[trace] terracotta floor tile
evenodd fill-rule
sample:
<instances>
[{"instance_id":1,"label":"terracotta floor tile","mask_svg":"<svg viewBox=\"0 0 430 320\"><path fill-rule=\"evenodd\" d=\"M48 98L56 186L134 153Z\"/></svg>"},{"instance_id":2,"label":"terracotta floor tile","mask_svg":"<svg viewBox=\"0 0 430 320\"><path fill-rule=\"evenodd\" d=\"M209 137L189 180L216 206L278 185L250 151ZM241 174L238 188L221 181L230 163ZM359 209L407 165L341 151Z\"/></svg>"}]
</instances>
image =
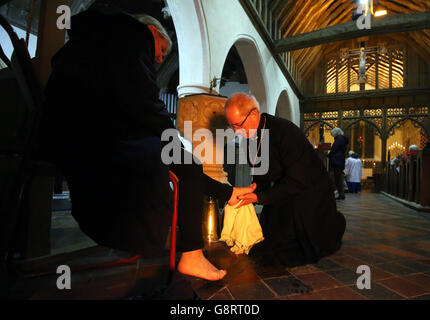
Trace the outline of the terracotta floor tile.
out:
<instances>
[{"instance_id":1,"label":"terracotta floor tile","mask_svg":"<svg viewBox=\"0 0 430 320\"><path fill-rule=\"evenodd\" d=\"M396 261L403 260L406 258L390 252L386 252L378 251L373 254L384 259L388 262L392 261Z\"/></svg>"},{"instance_id":2,"label":"terracotta floor tile","mask_svg":"<svg viewBox=\"0 0 430 320\"><path fill-rule=\"evenodd\" d=\"M405 279L405 278L395 277L397 278L392 278L384 280L378 281L378 283L394 291L407 298L414 297L414 296L423 295L427 293L430 293L430 290L427 290L417 285L412 282Z\"/></svg>"},{"instance_id":3,"label":"terracotta floor tile","mask_svg":"<svg viewBox=\"0 0 430 320\"><path fill-rule=\"evenodd\" d=\"M356 254L360 254L367 253L363 251L363 249L351 246L343 246L343 252L344 250L347 254L352 256Z\"/></svg>"},{"instance_id":4,"label":"terracotta floor tile","mask_svg":"<svg viewBox=\"0 0 430 320\"><path fill-rule=\"evenodd\" d=\"M296 276L296 277L304 283L310 286L315 290L313 291L318 291L324 289L334 288L336 287L343 286L343 284L335 279L331 277L327 274L323 272L318 272L316 273L308 274L304 274Z\"/></svg>"},{"instance_id":5,"label":"terracotta floor tile","mask_svg":"<svg viewBox=\"0 0 430 320\"><path fill-rule=\"evenodd\" d=\"M238 284L229 286L228 288L231 293L236 300L255 300L272 299L276 296L260 281L255 282L251 282Z\"/></svg>"},{"instance_id":6,"label":"terracotta floor tile","mask_svg":"<svg viewBox=\"0 0 430 320\"><path fill-rule=\"evenodd\" d=\"M258 281L261 279L258 275L254 270L252 264L247 260L240 260L228 268L227 269L227 275L222 279L219 282L224 285L229 285L242 283L247 282Z\"/></svg>"},{"instance_id":7,"label":"terracotta floor tile","mask_svg":"<svg viewBox=\"0 0 430 320\"><path fill-rule=\"evenodd\" d=\"M385 271L375 266L370 266L371 273L371 277L372 281L377 281L381 280L395 277L395 275L391 273Z\"/></svg>"},{"instance_id":8,"label":"terracotta floor tile","mask_svg":"<svg viewBox=\"0 0 430 320\"><path fill-rule=\"evenodd\" d=\"M284 297L284 299L289 300L322 300L318 293L314 292L309 293L303 294L290 295L286 297Z\"/></svg>"},{"instance_id":9,"label":"terracotta floor tile","mask_svg":"<svg viewBox=\"0 0 430 320\"><path fill-rule=\"evenodd\" d=\"M423 241L418 241L416 245L424 250L429 251L430 251L430 240L425 240Z\"/></svg>"},{"instance_id":10,"label":"terracotta floor tile","mask_svg":"<svg viewBox=\"0 0 430 320\"><path fill-rule=\"evenodd\" d=\"M428 290L430 290L430 276L422 273L417 274L403 277L419 286L424 288Z\"/></svg>"},{"instance_id":11,"label":"terracotta floor tile","mask_svg":"<svg viewBox=\"0 0 430 320\"><path fill-rule=\"evenodd\" d=\"M233 300L233 299L228 289L223 289L215 294L208 299L212 300Z\"/></svg>"},{"instance_id":12,"label":"terracotta floor tile","mask_svg":"<svg viewBox=\"0 0 430 320\"><path fill-rule=\"evenodd\" d=\"M197 280L192 283L192 287L195 292L200 298L204 300L208 299L215 294L224 288L224 286L217 281L208 281L201 279Z\"/></svg>"},{"instance_id":13,"label":"terracotta floor tile","mask_svg":"<svg viewBox=\"0 0 430 320\"><path fill-rule=\"evenodd\" d=\"M366 297L371 300L400 300L404 299L403 297L391 290L380 285L375 282L371 282L371 288L369 289L359 289L355 286L351 286L352 289L356 291L360 294Z\"/></svg>"},{"instance_id":14,"label":"terracotta floor tile","mask_svg":"<svg viewBox=\"0 0 430 320\"><path fill-rule=\"evenodd\" d=\"M258 281L262 279L252 270L248 270L246 271L239 273L241 274L236 275L233 277L227 277L226 275L225 279L222 279L221 283L226 284L224 285L229 284L229 285L242 283L249 282Z\"/></svg>"},{"instance_id":15,"label":"terracotta floor tile","mask_svg":"<svg viewBox=\"0 0 430 320\"><path fill-rule=\"evenodd\" d=\"M287 271L286 267L280 264L260 265L256 262L253 266L254 270L257 274L257 275L263 279L276 277L287 276L291 275L291 273Z\"/></svg>"},{"instance_id":16,"label":"terracotta floor tile","mask_svg":"<svg viewBox=\"0 0 430 320\"><path fill-rule=\"evenodd\" d=\"M307 274L312 273L320 272L320 270L314 266L309 264L308 265L300 266L292 268L286 268L287 271L292 274L295 275Z\"/></svg>"},{"instance_id":17,"label":"terracotta floor tile","mask_svg":"<svg viewBox=\"0 0 430 320\"><path fill-rule=\"evenodd\" d=\"M411 300L430 300L430 294L428 295L424 295L415 297L410 299Z\"/></svg>"},{"instance_id":18,"label":"terracotta floor tile","mask_svg":"<svg viewBox=\"0 0 430 320\"><path fill-rule=\"evenodd\" d=\"M341 287L339 288L335 288L326 290L322 290L318 292L318 295L324 300L367 300L367 298L363 296L349 287Z\"/></svg>"},{"instance_id":19,"label":"terracotta floor tile","mask_svg":"<svg viewBox=\"0 0 430 320\"><path fill-rule=\"evenodd\" d=\"M430 272L430 264L425 263L421 262L422 261L408 259L408 260L399 261L398 263L417 272Z\"/></svg>"},{"instance_id":20,"label":"terracotta floor tile","mask_svg":"<svg viewBox=\"0 0 430 320\"><path fill-rule=\"evenodd\" d=\"M331 258L334 262L339 264L346 268L356 271L357 267L361 265L365 265L367 264L363 261L355 258L351 256L347 255L348 256L335 257Z\"/></svg>"},{"instance_id":21,"label":"terracotta floor tile","mask_svg":"<svg viewBox=\"0 0 430 320\"><path fill-rule=\"evenodd\" d=\"M411 252L390 246L382 244L378 244L374 246L376 249L380 249L380 251L383 251L393 253L400 256L413 259L422 259L426 257L424 257Z\"/></svg>"},{"instance_id":22,"label":"terracotta floor tile","mask_svg":"<svg viewBox=\"0 0 430 320\"><path fill-rule=\"evenodd\" d=\"M382 257L376 255L370 254L358 254L353 256L363 261L368 264L374 264L386 262L387 260Z\"/></svg>"},{"instance_id":23,"label":"terracotta floor tile","mask_svg":"<svg viewBox=\"0 0 430 320\"><path fill-rule=\"evenodd\" d=\"M284 277L274 278L263 280L272 290L276 292L278 296L285 296L293 294L302 293L308 293L313 290L310 286L306 285L298 279L294 277L290 276L291 277Z\"/></svg>"},{"instance_id":24,"label":"terracotta floor tile","mask_svg":"<svg viewBox=\"0 0 430 320\"><path fill-rule=\"evenodd\" d=\"M323 258L316 264L314 264L312 265L322 271L328 271L335 270L344 269L344 267L336 263L332 260L329 258Z\"/></svg>"},{"instance_id":25,"label":"terracotta floor tile","mask_svg":"<svg viewBox=\"0 0 430 320\"><path fill-rule=\"evenodd\" d=\"M356 273L356 272L349 269L344 268L342 269L334 270L330 271L326 271L326 273L330 275L332 277L345 285L351 285L356 284L357 279L360 275Z\"/></svg>"},{"instance_id":26,"label":"terracotta floor tile","mask_svg":"<svg viewBox=\"0 0 430 320\"><path fill-rule=\"evenodd\" d=\"M133 286L129 284L117 284L116 286L112 286L108 288L103 284L99 283L100 284L94 284L85 288L85 289L81 290L81 293L79 297L80 300L107 300L122 299L127 297L133 291Z\"/></svg>"},{"instance_id":27,"label":"terracotta floor tile","mask_svg":"<svg viewBox=\"0 0 430 320\"><path fill-rule=\"evenodd\" d=\"M399 275L399 276L412 274L417 272L415 270L395 262L391 262L387 263L377 264L376 266L381 269L387 272L391 273L395 275Z\"/></svg>"},{"instance_id":28,"label":"terracotta floor tile","mask_svg":"<svg viewBox=\"0 0 430 320\"><path fill-rule=\"evenodd\" d=\"M422 263L430 265L430 259L419 259L421 260L417 260L420 261Z\"/></svg>"}]
</instances>

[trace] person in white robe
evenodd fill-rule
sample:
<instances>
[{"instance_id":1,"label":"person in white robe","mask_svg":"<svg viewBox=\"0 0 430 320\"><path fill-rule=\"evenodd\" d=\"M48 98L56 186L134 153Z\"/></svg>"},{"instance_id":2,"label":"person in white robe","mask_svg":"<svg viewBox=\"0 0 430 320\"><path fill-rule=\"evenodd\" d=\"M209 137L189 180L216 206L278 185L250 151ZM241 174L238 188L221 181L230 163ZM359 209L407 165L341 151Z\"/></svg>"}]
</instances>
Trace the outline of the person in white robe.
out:
<instances>
[{"instance_id":1,"label":"person in white robe","mask_svg":"<svg viewBox=\"0 0 430 320\"><path fill-rule=\"evenodd\" d=\"M349 151L349 156L345 163L345 172L348 189L350 193L357 193L361 191L361 179L363 175L362 168L362 163L358 156L353 150Z\"/></svg>"}]
</instances>

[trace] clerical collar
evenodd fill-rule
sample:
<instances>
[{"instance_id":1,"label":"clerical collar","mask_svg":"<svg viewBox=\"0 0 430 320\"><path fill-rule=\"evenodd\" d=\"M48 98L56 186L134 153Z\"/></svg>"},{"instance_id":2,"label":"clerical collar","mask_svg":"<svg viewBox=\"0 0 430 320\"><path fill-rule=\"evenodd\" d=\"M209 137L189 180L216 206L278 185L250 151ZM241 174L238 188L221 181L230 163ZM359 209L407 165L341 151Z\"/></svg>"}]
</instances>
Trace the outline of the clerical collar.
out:
<instances>
[{"instance_id":1,"label":"clerical collar","mask_svg":"<svg viewBox=\"0 0 430 320\"><path fill-rule=\"evenodd\" d=\"M256 134L254 138L250 138L254 140L259 138L259 135L261 135L261 130L264 129L265 129L267 118L265 113L263 113L260 115L260 119L259 124L257 129Z\"/></svg>"},{"instance_id":2,"label":"clerical collar","mask_svg":"<svg viewBox=\"0 0 430 320\"><path fill-rule=\"evenodd\" d=\"M249 140L258 140L258 139L260 136L263 128L264 129L265 129L267 118L266 119L266 114L261 114L259 124L256 130L255 135L254 137L250 137Z\"/></svg>"},{"instance_id":3,"label":"clerical collar","mask_svg":"<svg viewBox=\"0 0 430 320\"><path fill-rule=\"evenodd\" d=\"M258 128L259 130L262 129L262 128L264 125L266 121L265 121L267 117L267 114L266 113L262 113L261 115L259 124Z\"/></svg>"}]
</instances>

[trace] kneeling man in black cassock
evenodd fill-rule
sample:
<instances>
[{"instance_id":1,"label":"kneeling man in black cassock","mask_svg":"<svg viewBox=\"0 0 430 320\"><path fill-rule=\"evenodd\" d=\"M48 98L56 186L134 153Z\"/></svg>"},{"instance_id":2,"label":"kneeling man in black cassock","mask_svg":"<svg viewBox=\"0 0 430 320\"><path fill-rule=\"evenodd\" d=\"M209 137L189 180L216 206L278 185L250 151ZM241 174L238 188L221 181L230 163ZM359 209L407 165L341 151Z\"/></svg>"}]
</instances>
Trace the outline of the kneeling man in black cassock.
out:
<instances>
[{"instance_id":1,"label":"kneeling man in black cassock","mask_svg":"<svg viewBox=\"0 0 430 320\"><path fill-rule=\"evenodd\" d=\"M260 218L265 240L252 248L249 255L261 258L266 262L279 262L288 267L292 267L310 263L316 263L320 258L332 254L340 248L346 224L344 216L337 209L330 178L322 162L300 128L287 119L280 118L264 113L260 113L259 104L251 94L237 93L226 102L225 115L229 123L237 133L248 139L257 139L258 147L255 156L249 154L248 161L252 168L256 168L255 161L256 157L267 157L269 165L266 173L253 175L253 181L257 183L256 192L238 197L244 200L240 204L257 203L264 205ZM263 148L260 143L269 143L268 148ZM267 155L261 154L262 150L269 150Z\"/></svg>"}]
</instances>

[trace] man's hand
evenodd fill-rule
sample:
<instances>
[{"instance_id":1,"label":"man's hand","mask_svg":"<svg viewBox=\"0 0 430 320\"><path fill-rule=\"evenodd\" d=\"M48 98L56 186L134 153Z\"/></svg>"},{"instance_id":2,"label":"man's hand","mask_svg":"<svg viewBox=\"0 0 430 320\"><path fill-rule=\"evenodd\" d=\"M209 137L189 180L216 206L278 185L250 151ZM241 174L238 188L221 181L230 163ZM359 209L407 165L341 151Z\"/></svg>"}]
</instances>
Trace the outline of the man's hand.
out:
<instances>
[{"instance_id":1,"label":"man's hand","mask_svg":"<svg viewBox=\"0 0 430 320\"><path fill-rule=\"evenodd\" d=\"M233 191L231 197L228 202L229 205L232 206L236 205L240 200L239 197L240 196L247 194L253 193L257 186L256 183L254 183L247 187L243 187L239 188L237 187L233 187Z\"/></svg>"},{"instance_id":2,"label":"man's hand","mask_svg":"<svg viewBox=\"0 0 430 320\"><path fill-rule=\"evenodd\" d=\"M250 193L246 194L239 196L239 199L243 201L236 207L239 208L245 205L252 203L258 202L258 199L256 194L254 193Z\"/></svg>"}]
</instances>

